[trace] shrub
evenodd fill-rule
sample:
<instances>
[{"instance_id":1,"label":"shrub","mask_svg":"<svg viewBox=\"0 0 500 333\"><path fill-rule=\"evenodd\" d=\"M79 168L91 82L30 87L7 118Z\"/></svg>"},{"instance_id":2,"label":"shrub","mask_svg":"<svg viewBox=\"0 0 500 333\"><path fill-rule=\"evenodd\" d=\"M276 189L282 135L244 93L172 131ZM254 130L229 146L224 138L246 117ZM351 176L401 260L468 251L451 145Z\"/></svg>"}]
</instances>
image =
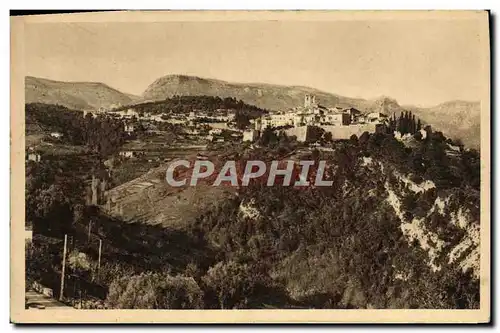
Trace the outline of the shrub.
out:
<instances>
[{"instance_id":1,"label":"shrub","mask_svg":"<svg viewBox=\"0 0 500 333\"><path fill-rule=\"evenodd\" d=\"M166 274L154 273L143 273L131 277L125 276L114 280L110 286L106 302L107 306L111 308L128 309L196 309L203 308L203 293L194 279L180 275L176 276L171 276Z\"/></svg>"}]
</instances>

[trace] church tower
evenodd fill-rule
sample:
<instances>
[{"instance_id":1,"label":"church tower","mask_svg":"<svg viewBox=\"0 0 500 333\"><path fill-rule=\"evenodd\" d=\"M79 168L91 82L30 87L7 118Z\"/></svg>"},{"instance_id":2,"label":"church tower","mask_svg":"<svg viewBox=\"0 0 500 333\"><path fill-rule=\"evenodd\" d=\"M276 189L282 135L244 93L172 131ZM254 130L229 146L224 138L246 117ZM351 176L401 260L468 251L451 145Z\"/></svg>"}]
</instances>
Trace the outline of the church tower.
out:
<instances>
[{"instance_id":1,"label":"church tower","mask_svg":"<svg viewBox=\"0 0 500 333\"><path fill-rule=\"evenodd\" d=\"M306 93L304 100L304 107L306 108L310 107L311 103L311 95L307 94Z\"/></svg>"}]
</instances>

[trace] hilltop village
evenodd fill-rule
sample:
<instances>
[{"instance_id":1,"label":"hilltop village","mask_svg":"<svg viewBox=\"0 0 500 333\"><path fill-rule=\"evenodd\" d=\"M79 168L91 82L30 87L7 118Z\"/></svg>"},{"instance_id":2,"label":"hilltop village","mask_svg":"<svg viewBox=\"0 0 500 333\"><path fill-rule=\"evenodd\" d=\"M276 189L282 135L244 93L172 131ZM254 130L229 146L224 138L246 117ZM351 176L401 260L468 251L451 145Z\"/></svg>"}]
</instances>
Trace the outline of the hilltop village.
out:
<instances>
[{"instance_id":1,"label":"hilltop village","mask_svg":"<svg viewBox=\"0 0 500 333\"><path fill-rule=\"evenodd\" d=\"M284 131L288 136L295 136L298 142L304 142L309 140L311 127L320 127L326 132L331 132L333 140L349 139L353 135L360 135L365 132L372 133L385 130L388 120L387 115L377 112L365 113L355 108L326 107L318 103L315 96L306 94L304 98L304 104L291 109L279 111L271 111L256 117L249 117L247 123L239 124L237 119L240 111L233 109L218 109L211 111L200 109L194 109L185 113L175 113L170 110L164 110L160 113L142 112L133 107L123 108L118 107L107 109L102 108L97 111L83 111L83 117L90 113L95 117L102 114L123 120L125 132L132 134L140 127L151 133L161 130L162 124L168 124L176 126L186 135L200 142L219 142L232 141L255 142L266 128L278 132ZM133 152L123 152L123 156L132 156Z\"/></svg>"},{"instance_id":2,"label":"hilltop village","mask_svg":"<svg viewBox=\"0 0 500 333\"><path fill-rule=\"evenodd\" d=\"M304 105L282 112L275 112L255 120L254 129L259 132L267 128L272 128L285 129L286 134L290 136L296 136L298 141L304 142L308 140L311 127L313 126L322 128L326 132L330 132L333 140L348 139L353 135L360 135L365 132L374 133L379 131L383 131L388 122L388 117L381 113L364 113L357 109L353 108L326 107L316 102L316 96L306 94L304 100ZM248 135L252 138L257 137L254 135Z\"/></svg>"}]
</instances>

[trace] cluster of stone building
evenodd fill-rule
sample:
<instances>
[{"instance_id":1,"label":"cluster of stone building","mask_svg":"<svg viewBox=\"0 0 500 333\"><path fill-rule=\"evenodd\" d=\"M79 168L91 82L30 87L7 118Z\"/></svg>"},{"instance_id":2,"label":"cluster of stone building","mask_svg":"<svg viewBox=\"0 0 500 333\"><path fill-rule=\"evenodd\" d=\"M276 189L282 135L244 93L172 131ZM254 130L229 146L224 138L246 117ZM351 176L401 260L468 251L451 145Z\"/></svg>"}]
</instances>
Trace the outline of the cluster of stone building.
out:
<instances>
[{"instance_id":1,"label":"cluster of stone building","mask_svg":"<svg viewBox=\"0 0 500 333\"><path fill-rule=\"evenodd\" d=\"M313 95L306 94L304 100L304 105L287 111L274 112L257 119L253 123L253 129L244 132L243 141L254 141L258 137L260 132L267 128L283 129L287 134L296 136L298 141L305 141L307 140L310 127L314 126L323 128L327 132L331 132L333 139L349 139L353 134L359 135L366 131L371 133L379 131L382 131L388 120L387 116L378 112L369 113L365 114L356 108L351 107L347 108L331 107L326 107L316 102L316 97Z\"/></svg>"},{"instance_id":2,"label":"cluster of stone building","mask_svg":"<svg viewBox=\"0 0 500 333\"><path fill-rule=\"evenodd\" d=\"M381 113L375 112L376 113L363 114L361 111L354 108L325 107L316 102L315 96L311 95L305 95L304 106L294 108L290 110L272 113L260 118L260 125L262 130L268 127L280 127L291 126L296 127L308 125L321 126L321 125L342 126L347 126L352 124L385 123L388 117Z\"/></svg>"}]
</instances>

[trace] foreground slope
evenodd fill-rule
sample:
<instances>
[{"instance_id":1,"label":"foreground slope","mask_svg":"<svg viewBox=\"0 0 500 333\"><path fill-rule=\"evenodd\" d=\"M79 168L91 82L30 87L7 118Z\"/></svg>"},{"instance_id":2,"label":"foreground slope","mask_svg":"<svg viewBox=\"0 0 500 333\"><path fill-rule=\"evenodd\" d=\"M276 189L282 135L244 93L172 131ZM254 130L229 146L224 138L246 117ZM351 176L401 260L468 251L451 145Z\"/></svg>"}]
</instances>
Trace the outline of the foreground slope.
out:
<instances>
[{"instance_id":1,"label":"foreground slope","mask_svg":"<svg viewBox=\"0 0 500 333\"><path fill-rule=\"evenodd\" d=\"M413 149L391 136L374 135L364 142L336 143L333 153L325 153L319 158L327 160L326 178L333 180L333 187L307 188L256 186L242 189L238 197L223 204L222 208L200 217L196 224L200 234L221 254L228 265L236 261L265 271L273 281L281 283L291 299L318 307L335 308L475 308L479 307L480 215L478 168L479 157L472 152L465 151L459 154L437 134L433 138L414 143Z\"/></svg>"}]
</instances>

